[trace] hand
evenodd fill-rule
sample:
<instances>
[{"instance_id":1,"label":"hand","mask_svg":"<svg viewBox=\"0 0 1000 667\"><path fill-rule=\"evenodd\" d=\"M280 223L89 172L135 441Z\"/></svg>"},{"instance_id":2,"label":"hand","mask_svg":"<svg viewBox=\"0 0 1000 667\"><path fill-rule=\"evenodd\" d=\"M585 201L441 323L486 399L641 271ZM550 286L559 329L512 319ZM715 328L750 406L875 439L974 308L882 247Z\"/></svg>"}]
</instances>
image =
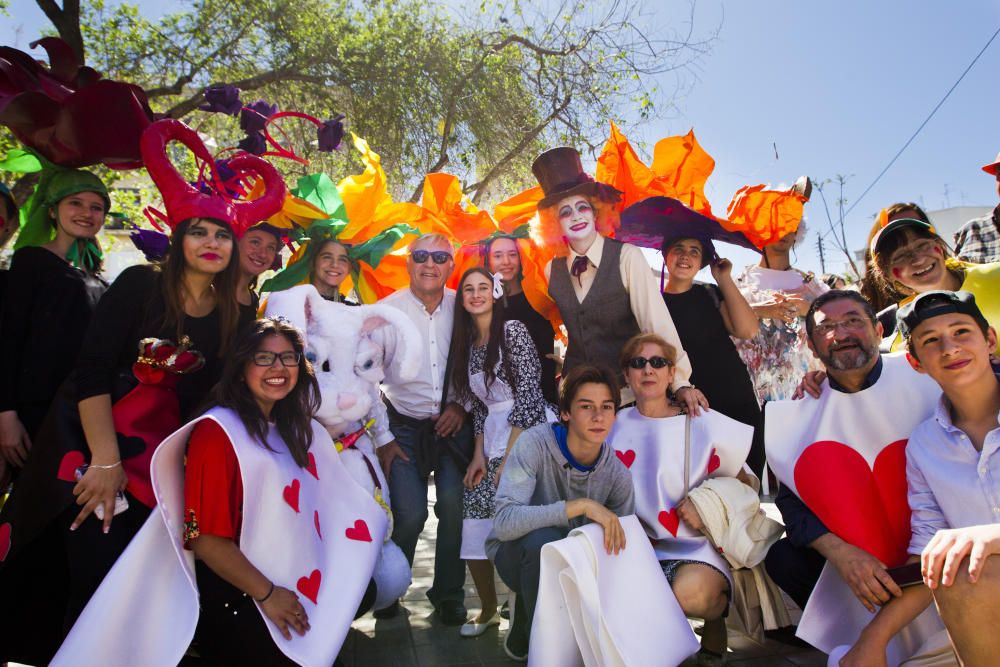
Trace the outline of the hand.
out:
<instances>
[{"instance_id":1,"label":"hand","mask_svg":"<svg viewBox=\"0 0 1000 667\"><path fill-rule=\"evenodd\" d=\"M792 400L800 400L807 394L813 398L818 399L822 392L822 383L827 377L826 371L811 371L806 373L802 380L793 393Z\"/></svg>"},{"instance_id":2,"label":"hand","mask_svg":"<svg viewBox=\"0 0 1000 667\"><path fill-rule=\"evenodd\" d=\"M782 304L787 308L794 308L796 317L804 317L808 312L810 306L810 302L802 296L797 294L783 294Z\"/></svg>"},{"instance_id":3,"label":"hand","mask_svg":"<svg viewBox=\"0 0 1000 667\"><path fill-rule=\"evenodd\" d=\"M733 266L731 261L725 258L719 258L709 266L711 274L717 283L722 279L731 277L731 273Z\"/></svg>"},{"instance_id":4,"label":"hand","mask_svg":"<svg viewBox=\"0 0 1000 667\"><path fill-rule=\"evenodd\" d=\"M607 553L616 555L625 548L625 538L624 531L617 516L612 511L595 501L589 500L586 507L585 516L602 527L604 534L604 545Z\"/></svg>"},{"instance_id":5,"label":"hand","mask_svg":"<svg viewBox=\"0 0 1000 667\"><path fill-rule=\"evenodd\" d=\"M556 352L548 354L545 357L554 361L556 365L556 375L561 375L564 362L564 357Z\"/></svg>"},{"instance_id":6,"label":"hand","mask_svg":"<svg viewBox=\"0 0 1000 667\"><path fill-rule=\"evenodd\" d=\"M295 593L283 587L275 586L270 596L260 606L262 610L273 623L277 626L283 637L287 640L293 639L288 629L293 629L299 636L303 636L310 628L306 612Z\"/></svg>"},{"instance_id":7,"label":"hand","mask_svg":"<svg viewBox=\"0 0 1000 667\"><path fill-rule=\"evenodd\" d=\"M693 386L685 386L675 392L676 399L684 405L688 414L692 416L699 416L701 413L701 408L708 409L710 405L702 392Z\"/></svg>"},{"instance_id":8,"label":"hand","mask_svg":"<svg viewBox=\"0 0 1000 667\"><path fill-rule=\"evenodd\" d=\"M886 650L886 643L868 636L863 630L858 640L842 658L839 662L839 667L887 667Z\"/></svg>"},{"instance_id":9,"label":"hand","mask_svg":"<svg viewBox=\"0 0 1000 667\"><path fill-rule=\"evenodd\" d=\"M464 421L466 414L465 410L461 406L456 403L450 402L445 408L439 416L431 418L435 421L435 432L438 436L445 437L452 436L460 430Z\"/></svg>"},{"instance_id":10,"label":"hand","mask_svg":"<svg viewBox=\"0 0 1000 667\"><path fill-rule=\"evenodd\" d=\"M112 468L96 468L97 462L88 467L82 478L78 481L72 491L76 499L76 504L84 507L71 524L70 530L75 530L99 505L103 505L103 532L108 533L113 519L116 497L117 493L125 489L129 481L120 464Z\"/></svg>"},{"instance_id":11,"label":"hand","mask_svg":"<svg viewBox=\"0 0 1000 667\"><path fill-rule=\"evenodd\" d=\"M402 449L395 439L376 449L376 454L378 458L384 474L387 480L390 479L392 463L397 457L402 459L405 462L409 462L410 458Z\"/></svg>"},{"instance_id":12,"label":"hand","mask_svg":"<svg viewBox=\"0 0 1000 667\"><path fill-rule=\"evenodd\" d=\"M837 548L830 554L829 559L855 595L870 612L876 612L878 607L885 604L893 597L902 597L902 592L886 571L886 566L873 556L861 549L842 541Z\"/></svg>"},{"instance_id":13,"label":"hand","mask_svg":"<svg viewBox=\"0 0 1000 667\"><path fill-rule=\"evenodd\" d=\"M481 482L486 472L486 463L485 458L481 450L477 449L467 468L463 481L465 488L471 490Z\"/></svg>"},{"instance_id":14,"label":"hand","mask_svg":"<svg viewBox=\"0 0 1000 667\"><path fill-rule=\"evenodd\" d=\"M23 467L32 445L29 436L14 410L0 411L0 454L11 466Z\"/></svg>"},{"instance_id":15,"label":"hand","mask_svg":"<svg viewBox=\"0 0 1000 667\"><path fill-rule=\"evenodd\" d=\"M705 527L699 514L693 502L686 498L676 507L678 516L688 527L695 531L703 532Z\"/></svg>"},{"instance_id":16,"label":"hand","mask_svg":"<svg viewBox=\"0 0 1000 667\"><path fill-rule=\"evenodd\" d=\"M921 555L921 570L924 582L930 589L936 589L939 584L947 587L953 584L958 575L958 570L963 560L967 556L969 560L968 574L970 583L976 583L988 557L993 554L1000 553L1000 525L989 524L955 529L939 530L924 549Z\"/></svg>"},{"instance_id":17,"label":"hand","mask_svg":"<svg viewBox=\"0 0 1000 667\"><path fill-rule=\"evenodd\" d=\"M789 304L784 296L780 294L776 294L773 300L767 301L754 305L752 308L758 319L766 319L779 320L784 322L790 324L796 320L798 315L798 306L795 304Z\"/></svg>"}]
</instances>

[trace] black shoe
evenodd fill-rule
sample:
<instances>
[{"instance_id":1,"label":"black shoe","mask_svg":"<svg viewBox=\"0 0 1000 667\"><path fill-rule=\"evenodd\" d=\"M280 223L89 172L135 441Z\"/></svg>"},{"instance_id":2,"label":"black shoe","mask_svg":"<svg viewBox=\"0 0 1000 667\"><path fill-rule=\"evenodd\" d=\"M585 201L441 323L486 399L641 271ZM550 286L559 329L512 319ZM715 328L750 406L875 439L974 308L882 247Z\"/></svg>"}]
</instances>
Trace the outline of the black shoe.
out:
<instances>
[{"instance_id":1,"label":"black shoe","mask_svg":"<svg viewBox=\"0 0 1000 667\"><path fill-rule=\"evenodd\" d=\"M390 605L381 609L373 611L374 618L378 620L384 620L394 618L400 614L401 606L398 600L396 600Z\"/></svg>"},{"instance_id":2,"label":"black shoe","mask_svg":"<svg viewBox=\"0 0 1000 667\"><path fill-rule=\"evenodd\" d=\"M510 616L510 627L504 641L503 650L510 659L520 662L526 662L528 658L529 637L530 629L527 625L526 612L519 596L515 596L515 604L509 606Z\"/></svg>"},{"instance_id":3,"label":"black shoe","mask_svg":"<svg viewBox=\"0 0 1000 667\"><path fill-rule=\"evenodd\" d=\"M509 620L510 616L509 601L504 601L499 611L499 614L502 619Z\"/></svg>"},{"instance_id":4,"label":"black shoe","mask_svg":"<svg viewBox=\"0 0 1000 667\"><path fill-rule=\"evenodd\" d=\"M466 608L461 601L450 600L444 600L436 608L436 613L443 624L451 626L459 626L464 624L468 619L468 613Z\"/></svg>"}]
</instances>

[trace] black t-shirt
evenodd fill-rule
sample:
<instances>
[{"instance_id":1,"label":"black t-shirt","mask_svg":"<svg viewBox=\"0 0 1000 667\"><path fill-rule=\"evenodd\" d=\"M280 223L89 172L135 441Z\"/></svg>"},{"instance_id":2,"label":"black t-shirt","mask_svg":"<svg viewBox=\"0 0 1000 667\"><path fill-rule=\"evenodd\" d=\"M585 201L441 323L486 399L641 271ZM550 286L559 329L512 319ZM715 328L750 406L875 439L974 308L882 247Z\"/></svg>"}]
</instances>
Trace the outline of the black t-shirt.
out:
<instances>
[{"instance_id":1,"label":"black t-shirt","mask_svg":"<svg viewBox=\"0 0 1000 667\"><path fill-rule=\"evenodd\" d=\"M541 365L541 387L543 396L549 403L558 404L558 391L556 379L555 361L547 357L554 352L554 332L551 323L539 313L533 309L523 292L515 295L506 296L505 321L518 320L525 325L538 352Z\"/></svg>"}]
</instances>

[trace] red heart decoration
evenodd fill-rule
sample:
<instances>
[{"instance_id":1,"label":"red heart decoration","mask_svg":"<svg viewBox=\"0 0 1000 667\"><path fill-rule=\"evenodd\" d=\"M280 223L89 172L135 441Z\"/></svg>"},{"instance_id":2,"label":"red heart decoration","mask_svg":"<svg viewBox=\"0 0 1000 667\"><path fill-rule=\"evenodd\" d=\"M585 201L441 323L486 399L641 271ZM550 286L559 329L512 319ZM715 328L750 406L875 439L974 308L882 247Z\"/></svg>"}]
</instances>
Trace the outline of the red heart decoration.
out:
<instances>
[{"instance_id":1,"label":"red heart decoration","mask_svg":"<svg viewBox=\"0 0 1000 667\"><path fill-rule=\"evenodd\" d=\"M634 462L636 457L635 450L617 451L616 449L615 453L621 462L629 469Z\"/></svg>"},{"instance_id":2,"label":"red heart decoration","mask_svg":"<svg viewBox=\"0 0 1000 667\"><path fill-rule=\"evenodd\" d=\"M307 577L302 577L298 579L297 586L298 591L307 598L316 604L321 581L321 574L320 570L316 569Z\"/></svg>"},{"instance_id":3,"label":"red heart decoration","mask_svg":"<svg viewBox=\"0 0 1000 667\"><path fill-rule=\"evenodd\" d=\"M359 541L371 542L372 538L367 525L364 520L359 519L355 521L354 526L345 530L345 534L348 539Z\"/></svg>"},{"instance_id":4,"label":"red heart decoration","mask_svg":"<svg viewBox=\"0 0 1000 667\"><path fill-rule=\"evenodd\" d=\"M60 462L57 474L57 478L67 482L76 483L75 471L86 462L83 453L78 450L73 450L66 453Z\"/></svg>"},{"instance_id":5,"label":"red heart decoration","mask_svg":"<svg viewBox=\"0 0 1000 667\"><path fill-rule=\"evenodd\" d=\"M320 525L320 521L318 511L314 511L314 524L317 534L322 541L322 535Z\"/></svg>"},{"instance_id":6,"label":"red heart decoration","mask_svg":"<svg viewBox=\"0 0 1000 667\"><path fill-rule=\"evenodd\" d=\"M669 531L672 535L676 537L679 524L679 519L676 508L673 508L668 511L661 511L658 516L658 520L661 525Z\"/></svg>"},{"instance_id":7,"label":"red heart decoration","mask_svg":"<svg viewBox=\"0 0 1000 667\"><path fill-rule=\"evenodd\" d=\"M796 462L794 469L795 484L801 499L833 533L842 539L865 550L890 567L905 563L910 535L910 511L907 499L905 448L908 440L902 439L887 445L879 452L872 470L860 453L847 445L836 441L820 441L807 446Z\"/></svg>"},{"instance_id":8,"label":"red heart decoration","mask_svg":"<svg viewBox=\"0 0 1000 667\"><path fill-rule=\"evenodd\" d=\"M10 550L11 544L11 532L12 528L10 523L8 522L0 525L0 562L3 562L6 558Z\"/></svg>"},{"instance_id":9,"label":"red heart decoration","mask_svg":"<svg viewBox=\"0 0 1000 667\"><path fill-rule=\"evenodd\" d=\"M297 513L299 512L299 501L300 483L298 479L294 479L290 485L283 488L283 497L286 503Z\"/></svg>"},{"instance_id":10,"label":"red heart decoration","mask_svg":"<svg viewBox=\"0 0 1000 667\"><path fill-rule=\"evenodd\" d=\"M316 463L314 455L310 452L308 455L308 463L305 468L315 479L319 480L318 471L317 473Z\"/></svg>"},{"instance_id":11,"label":"red heart decoration","mask_svg":"<svg viewBox=\"0 0 1000 667\"><path fill-rule=\"evenodd\" d=\"M707 469L707 474L711 475L710 474L716 470L721 466L721 462L720 458L717 453L715 448L713 448L709 458Z\"/></svg>"}]
</instances>

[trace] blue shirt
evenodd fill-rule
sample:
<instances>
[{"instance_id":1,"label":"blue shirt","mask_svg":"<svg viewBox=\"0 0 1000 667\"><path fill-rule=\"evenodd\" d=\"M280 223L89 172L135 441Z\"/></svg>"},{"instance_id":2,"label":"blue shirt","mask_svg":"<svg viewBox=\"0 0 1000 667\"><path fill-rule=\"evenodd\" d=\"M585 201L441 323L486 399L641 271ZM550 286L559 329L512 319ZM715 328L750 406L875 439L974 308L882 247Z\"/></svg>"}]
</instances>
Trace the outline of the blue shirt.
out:
<instances>
[{"instance_id":1,"label":"blue shirt","mask_svg":"<svg viewBox=\"0 0 1000 667\"><path fill-rule=\"evenodd\" d=\"M981 452L976 450L968 436L952 422L949 403L943 395L934 415L919 425L910 437L906 450L907 467L908 499L911 510L911 537L908 552L919 556L938 530L996 523L1000 521L1000 424L986 435Z\"/></svg>"}]
</instances>

